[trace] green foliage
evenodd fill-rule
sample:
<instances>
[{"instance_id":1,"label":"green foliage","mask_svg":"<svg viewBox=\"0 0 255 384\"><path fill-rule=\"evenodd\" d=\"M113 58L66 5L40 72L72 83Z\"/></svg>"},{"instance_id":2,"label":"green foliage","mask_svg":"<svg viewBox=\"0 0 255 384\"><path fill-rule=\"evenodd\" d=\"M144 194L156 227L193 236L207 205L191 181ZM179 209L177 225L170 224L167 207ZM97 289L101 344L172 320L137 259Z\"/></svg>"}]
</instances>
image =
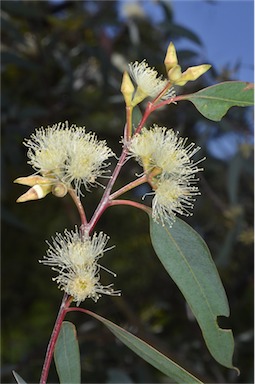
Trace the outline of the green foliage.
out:
<instances>
[{"instance_id":1,"label":"green foliage","mask_svg":"<svg viewBox=\"0 0 255 384\"><path fill-rule=\"evenodd\" d=\"M168 358L151 346L131 333L122 328L108 320L94 313L87 311L88 315L89 314L101 322L120 340L133 351L146 361L163 373L174 380L174 382L179 383L195 383L199 384L203 383L198 379L189 373L177 364Z\"/></svg>"},{"instance_id":2,"label":"green foliage","mask_svg":"<svg viewBox=\"0 0 255 384\"><path fill-rule=\"evenodd\" d=\"M13 374L18 384L28 384L20 377L22 376L18 375L14 370L13 373Z\"/></svg>"},{"instance_id":3,"label":"green foliage","mask_svg":"<svg viewBox=\"0 0 255 384\"><path fill-rule=\"evenodd\" d=\"M142 114L140 109L139 106L136 106L133 111L132 118L133 130L135 130L142 118Z\"/></svg>"},{"instance_id":4,"label":"green foliage","mask_svg":"<svg viewBox=\"0 0 255 384\"><path fill-rule=\"evenodd\" d=\"M178 218L171 229L167 225L163 227L157 223L150 217L150 230L152 242L155 251L168 273L178 286L184 296L199 324L208 348L213 356L218 362L227 367L233 368L232 359L234 348L234 343L232 331L219 328L217 321L217 316L229 316L229 308L227 298L218 273L207 246L201 237L190 226Z\"/></svg>"},{"instance_id":5,"label":"green foliage","mask_svg":"<svg viewBox=\"0 0 255 384\"><path fill-rule=\"evenodd\" d=\"M80 355L75 325L69 322L64 321L61 328L55 348L54 353L54 358L59 378L61 384L68 383L77 384L81 383L81 374Z\"/></svg>"},{"instance_id":6,"label":"green foliage","mask_svg":"<svg viewBox=\"0 0 255 384\"><path fill-rule=\"evenodd\" d=\"M49 196L37 204L29 203L25 208L14 203L20 192L11 183L19 175L27 175L32 169L25 164L25 152L22 142L35 128L68 119L93 130L119 154L119 140L124 122L124 104L119 88L122 72L116 61L116 57L128 62L147 58L149 64L163 70L162 59L170 37L176 43L185 34L189 40L197 44L193 51L185 49L178 52L183 67L198 61L200 55L205 56L200 38L191 31L176 28L173 12L167 2L159 2L165 9L164 19L159 27L154 25L149 18L119 21L115 2L89 2L77 1L56 3L50 2L2 1L2 41L3 45L2 100L2 323L2 382L14 382L10 367L14 367L32 382L38 382L49 335L61 295L50 281L53 274L37 264L45 252L45 240L66 227L72 228L78 221L68 198L61 200ZM201 342L201 336L187 315L183 300L172 286L164 270L151 251L146 218L136 210L125 207L110 209L97 227L102 230L111 235L112 244L119 244L104 261L104 265L117 272L116 285L121 286L123 296L119 301L103 297L96 305L97 312L119 324L125 324L140 335L142 329L148 339L153 339L158 350L163 343L164 350L176 360L191 368L206 382L253 382L253 330L253 177L252 112L250 108L232 108L220 122L207 122L190 103L180 103L158 111L151 118L152 122L175 128L201 146L207 157L204 174L200 182L202 195L198 199L194 216L189 221L190 225L198 230L209 246L226 287L231 309L231 327L234 331L240 376L233 375L233 371L220 366L211 358ZM93 321L84 324L84 317L79 314L75 319L81 337L80 344L83 374L88 382L106 382L115 368L135 382L160 382L161 378L130 351L111 341L102 329L97 329ZM223 80L236 80L227 67L225 72L211 71L210 84ZM183 93L191 94L209 85L205 77L183 88ZM89 215L100 198L101 190L85 195L86 207ZM142 171L137 165L127 165L116 187L121 187L124 179ZM221 158L216 157L209 143L222 143ZM233 149L234 157L228 155L229 141L234 135L238 144ZM138 200L147 190L130 191L128 196ZM50 374L50 382L58 382L54 369ZM94 303L87 302L86 307L95 310ZM107 34L109 25L116 34ZM86 327L91 329L89 340Z\"/></svg>"},{"instance_id":7,"label":"green foliage","mask_svg":"<svg viewBox=\"0 0 255 384\"><path fill-rule=\"evenodd\" d=\"M196 107L202 115L211 120L216 121L220 121L230 108L234 106L245 107L254 105L254 89L253 84L241 82L224 82L201 90L193 94L189 95L183 97L184 100L190 100Z\"/></svg>"}]
</instances>

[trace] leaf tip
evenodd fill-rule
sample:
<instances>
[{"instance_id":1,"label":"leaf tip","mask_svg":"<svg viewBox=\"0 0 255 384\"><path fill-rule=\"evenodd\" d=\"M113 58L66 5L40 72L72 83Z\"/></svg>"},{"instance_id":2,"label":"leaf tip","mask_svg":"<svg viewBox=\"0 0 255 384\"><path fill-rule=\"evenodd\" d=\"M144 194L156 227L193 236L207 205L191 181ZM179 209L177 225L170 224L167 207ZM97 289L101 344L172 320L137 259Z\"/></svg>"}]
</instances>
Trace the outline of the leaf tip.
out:
<instances>
[{"instance_id":1,"label":"leaf tip","mask_svg":"<svg viewBox=\"0 0 255 384\"><path fill-rule=\"evenodd\" d=\"M246 85L243 90L243 91L247 91L253 89L254 89L254 83L250 83L249 82L245 83Z\"/></svg>"},{"instance_id":2,"label":"leaf tip","mask_svg":"<svg viewBox=\"0 0 255 384\"><path fill-rule=\"evenodd\" d=\"M239 377L240 375L240 370L236 367L233 366L232 369L234 369L236 372Z\"/></svg>"}]
</instances>

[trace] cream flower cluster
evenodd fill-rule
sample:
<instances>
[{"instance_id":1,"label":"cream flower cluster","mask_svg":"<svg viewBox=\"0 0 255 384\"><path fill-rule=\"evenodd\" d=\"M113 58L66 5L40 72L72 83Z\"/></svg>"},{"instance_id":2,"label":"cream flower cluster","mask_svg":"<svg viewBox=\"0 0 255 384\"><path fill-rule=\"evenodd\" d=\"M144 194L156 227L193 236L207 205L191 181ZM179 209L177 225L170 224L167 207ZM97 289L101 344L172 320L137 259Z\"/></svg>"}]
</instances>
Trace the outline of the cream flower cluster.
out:
<instances>
[{"instance_id":1,"label":"cream flower cluster","mask_svg":"<svg viewBox=\"0 0 255 384\"><path fill-rule=\"evenodd\" d=\"M108 148L105 141L98 141L94 133L86 133L85 128L74 125L69 126L68 122L55 124L51 127L37 129L35 133L31 135L30 139L25 140L24 144L28 147L28 152L29 164L39 173L43 176L65 184L68 188L73 183L79 194L83 183L86 189L95 182L98 177L103 175L104 169L108 164L104 163L108 158L114 155L110 148Z\"/></svg>"},{"instance_id":2,"label":"cream flower cluster","mask_svg":"<svg viewBox=\"0 0 255 384\"><path fill-rule=\"evenodd\" d=\"M198 187L193 185L197 180L194 175L202 169L197 166L202 160L195 163L191 158L200 148L191 143L185 147L187 140L180 137L171 129L155 125L150 129L143 128L140 134L135 135L131 140L128 146L130 154L142 165L155 194L152 204L152 215L155 221L160 221L163 225L166 223L172 225L175 219L175 214L191 215L189 210L193 208L194 196L199 194Z\"/></svg>"},{"instance_id":3,"label":"cream flower cluster","mask_svg":"<svg viewBox=\"0 0 255 384\"><path fill-rule=\"evenodd\" d=\"M133 100L133 104L136 105L141 101L148 96L154 98L160 94L169 83L168 79L163 79L162 76L158 76L158 72L154 69L149 67L144 59L141 63L137 62L137 61L133 63L129 64L129 72L132 78L137 85L137 89L134 95ZM169 88L161 97L161 99L167 99L175 96L175 92L173 87Z\"/></svg>"},{"instance_id":4,"label":"cream flower cluster","mask_svg":"<svg viewBox=\"0 0 255 384\"><path fill-rule=\"evenodd\" d=\"M98 263L98 259L102 257L104 252L108 250L105 247L110 237L101 232L98 234L94 233L92 238L86 235L82 235L77 229L74 231L70 231L65 230L64 235L58 233L51 244L48 243L49 248L41 263L51 266L53 270L60 274L56 277L52 279L57 282L60 289L64 291L69 295L73 297L73 299L78 305L87 298L91 298L96 302L101 296L101 294L114 295L119 295L120 293L112 289L112 284L105 286L101 285L99 281L100 277L99 272L101 268L105 269Z\"/></svg>"}]
</instances>

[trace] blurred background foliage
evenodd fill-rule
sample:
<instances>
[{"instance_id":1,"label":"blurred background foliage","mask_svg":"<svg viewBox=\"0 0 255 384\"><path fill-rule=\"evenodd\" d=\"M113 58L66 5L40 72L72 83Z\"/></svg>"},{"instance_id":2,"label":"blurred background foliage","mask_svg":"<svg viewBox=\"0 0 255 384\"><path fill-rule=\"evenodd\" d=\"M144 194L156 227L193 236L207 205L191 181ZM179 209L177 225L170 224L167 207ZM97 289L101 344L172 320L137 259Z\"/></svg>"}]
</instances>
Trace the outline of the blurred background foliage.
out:
<instances>
[{"instance_id":1,"label":"blurred background foliage","mask_svg":"<svg viewBox=\"0 0 255 384\"><path fill-rule=\"evenodd\" d=\"M69 197L58 199L51 195L40 201L16 205L15 200L28 188L12 184L15 178L32 174L32 168L26 164L26 150L22 143L36 128L67 120L95 131L100 139L105 139L118 156L121 150L119 143L125 121L125 108L120 90L123 70L128 62L146 58L149 64L164 73L163 62L167 45L171 40L178 46L178 41L184 38L194 43L195 49L178 51L180 64L184 67L202 63L203 46L198 35L176 24L170 2L157 1L158 6L164 10L164 20L157 24L147 17L141 6L130 3L124 10L124 18L119 18L119 3L114 1L1 1L2 39L2 364L2 382L15 382L10 371L15 370L28 382L38 382L46 348L62 296L52 280L53 272L38 263L46 251L45 240L66 228L71 229L80 220ZM187 220L203 237L208 244L226 289L231 309L231 318L220 320L220 325L233 328L236 344L234 363L242 371L239 377L232 371L219 366L208 353L198 327L177 288L168 276L152 249L148 232L148 219L145 214L129 207L114 207L108 210L97 225L96 231L102 230L111 236L110 245L116 244L115 248L104 257L103 264L117 273L115 288L123 290L120 298L102 297L97 304L89 300L81 305L124 327L147 341L206 382L231 383L253 382L253 155L252 134L253 118L251 109L232 108L220 123L208 121L199 114L191 103L181 102L156 112L151 118L151 122L174 128L201 146L200 157L205 156L204 171L200 178L201 195L197 200L193 216ZM166 383L170 381L116 340L110 333L94 320L78 313L67 315L77 326L81 352L83 382L121 383L158 382ZM194 83L188 83L180 92L189 93L223 80L235 80L229 77L231 70L218 73L214 69ZM118 188L142 171L134 161L125 165L118 181ZM85 194L84 203L89 218L103 191L99 188ZM140 201L146 190L138 189L126 196ZM57 382L56 370L52 364L49 382ZM113 279L102 273L104 284ZM232 143L231 156L226 149Z\"/></svg>"}]
</instances>

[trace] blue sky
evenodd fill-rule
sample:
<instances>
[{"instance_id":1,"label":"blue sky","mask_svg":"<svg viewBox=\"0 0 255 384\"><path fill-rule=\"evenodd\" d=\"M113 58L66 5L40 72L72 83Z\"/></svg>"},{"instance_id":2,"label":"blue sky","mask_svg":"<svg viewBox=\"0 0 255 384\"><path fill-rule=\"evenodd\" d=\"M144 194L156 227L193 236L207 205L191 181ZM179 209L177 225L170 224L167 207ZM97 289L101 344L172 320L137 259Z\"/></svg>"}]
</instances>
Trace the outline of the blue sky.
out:
<instances>
[{"instance_id":1,"label":"blue sky","mask_svg":"<svg viewBox=\"0 0 255 384\"><path fill-rule=\"evenodd\" d=\"M214 65L217 69L221 69L224 65L229 64L232 68L239 60L241 63L240 69L236 74L240 80L249 81L254 81L254 70L253 66L254 58L254 4L252 0L247 0L235 1L231 0L219 1L212 3L201 1L186 1L174 0L173 5L174 13L176 22L191 28L195 32L196 32L203 42L205 47L205 53L208 61Z\"/></svg>"},{"instance_id":2,"label":"blue sky","mask_svg":"<svg viewBox=\"0 0 255 384\"><path fill-rule=\"evenodd\" d=\"M200 48L195 44L186 39L178 44L177 48L192 48L198 51L200 50L203 57L219 71L228 63L232 69L238 61L242 62L240 68L234 78L245 81L254 81L254 7L253 0L213 0L209 1L201 0L164 0L173 8L174 19L175 23L188 28L198 35L202 41L204 46ZM156 23L162 20L163 15L162 10L155 0L145 0L139 2L150 18ZM132 3L132 0L120 0L120 3Z\"/></svg>"}]
</instances>

